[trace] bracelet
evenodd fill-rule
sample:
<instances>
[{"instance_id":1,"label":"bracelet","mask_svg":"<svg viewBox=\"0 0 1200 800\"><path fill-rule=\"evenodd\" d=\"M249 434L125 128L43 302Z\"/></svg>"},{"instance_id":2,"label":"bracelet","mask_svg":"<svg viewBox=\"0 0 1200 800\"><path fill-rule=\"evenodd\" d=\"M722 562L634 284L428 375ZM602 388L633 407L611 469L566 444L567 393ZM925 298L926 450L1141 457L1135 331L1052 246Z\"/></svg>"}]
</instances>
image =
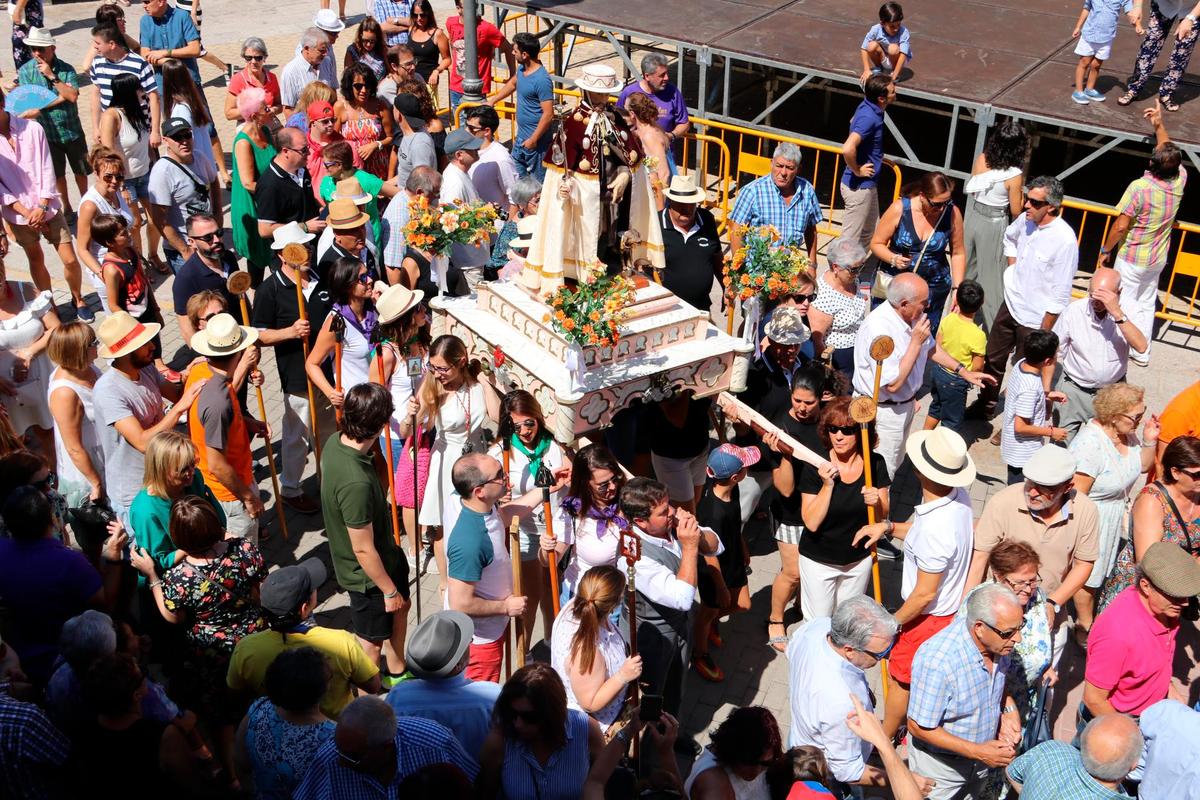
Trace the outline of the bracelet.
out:
<instances>
[{"instance_id":1,"label":"bracelet","mask_svg":"<svg viewBox=\"0 0 1200 800\"><path fill-rule=\"evenodd\" d=\"M400 594L398 589L390 593L386 593L383 595L385 599L392 599L396 597Z\"/></svg>"},{"instance_id":2,"label":"bracelet","mask_svg":"<svg viewBox=\"0 0 1200 800\"><path fill-rule=\"evenodd\" d=\"M299 223L299 224L302 230L305 234L308 234L309 232L306 222L303 221Z\"/></svg>"},{"instance_id":3,"label":"bracelet","mask_svg":"<svg viewBox=\"0 0 1200 800\"><path fill-rule=\"evenodd\" d=\"M1018 707L1015 705L1010 705L1002 708L1002 713L1013 713L1018 711Z\"/></svg>"},{"instance_id":4,"label":"bracelet","mask_svg":"<svg viewBox=\"0 0 1200 800\"><path fill-rule=\"evenodd\" d=\"M895 530L895 523L889 519L885 521L886 525L885 535L888 539L892 538Z\"/></svg>"},{"instance_id":5,"label":"bracelet","mask_svg":"<svg viewBox=\"0 0 1200 800\"><path fill-rule=\"evenodd\" d=\"M160 579L152 582L148 585L152 589L161 586L163 581Z\"/></svg>"}]
</instances>

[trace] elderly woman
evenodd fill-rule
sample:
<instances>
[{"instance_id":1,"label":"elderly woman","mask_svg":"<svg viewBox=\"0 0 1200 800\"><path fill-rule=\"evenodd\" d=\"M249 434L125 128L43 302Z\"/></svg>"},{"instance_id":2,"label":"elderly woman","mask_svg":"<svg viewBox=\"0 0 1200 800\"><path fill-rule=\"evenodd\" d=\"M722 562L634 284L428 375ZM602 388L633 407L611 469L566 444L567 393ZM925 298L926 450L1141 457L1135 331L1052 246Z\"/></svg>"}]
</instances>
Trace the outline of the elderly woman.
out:
<instances>
[{"instance_id":1,"label":"elderly woman","mask_svg":"<svg viewBox=\"0 0 1200 800\"><path fill-rule=\"evenodd\" d=\"M96 366L98 340L90 326L76 319L52 330L47 350L50 358L58 367L49 375L48 404L54 420L55 449L60 492L70 507L82 506L85 500L99 501L104 495L103 476L104 459L95 424L93 390L101 371Z\"/></svg>"},{"instance_id":2,"label":"elderly woman","mask_svg":"<svg viewBox=\"0 0 1200 800\"><path fill-rule=\"evenodd\" d=\"M501 230L493 247L490 260L484 269L484 280L496 280L499 272L509 263L509 250L511 243L518 235L517 220L527 216L536 216L541 196L542 183L531 176L524 176L515 182L509 192L509 200L518 210L517 216L508 218Z\"/></svg>"},{"instance_id":3,"label":"elderly woman","mask_svg":"<svg viewBox=\"0 0 1200 800\"><path fill-rule=\"evenodd\" d=\"M99 215L105 214L123 217L130 229L134 250L141 256L141 216L136 211L137 206L125 185L125 164L122 155L99 144L89 155L89 162L95 179L93 184L80 199L77 229L79 257L88 271L89 279L97 290L104 312L110 312L103 279L102 265L107 249L94 240L91 233L91 223Z\"/></svg>"},{"instance_id":4,"label":"elderly woman","mask_svg":"<svg viewBox=\"0 0 1200 800\"><path fill-rule=\"evenodd\" d=\"M1013 698L1020 716L1022 729L1028 724L1041 684L1052 685L1057 681L1057 674L1053 667L1053 638L1046 609L1046 596L1039 587L1040 556L1028 543L1009 539L996 546L989 555L988 566L993 581L1013 591L1024 610L1024 621L1009 659L1006 677L1006 693ZM980 798L998 798L1008 795L1008 788L1001 772L995 772L981 792Z\"/></svg>"},{"instance_id":5,"label":"elderly woman","mask_svg":"<svg viewBox=\"0 0 1200 800\"><path fill-rule=\"evenodd\" d=\"M1182 436L1171 441L1164 450L1161 461L1161 477L1143 488L1133 506L1132 519L1132 537L1123 543L1113 570L1106 580L1101 591L1097 615L1117 594L1137 581L1137 566L1151 545L1159 541L1173 542L1184 548L1189 554L1200 558L1200 439L1190 436Z\"/></svg>"},{"instance_id":6,"label":"elderly woman","mask_svg":"<svg viewBox=\"0 0 1200 800\"><path fill-rule=\"evenodd\" d=\"M1132 490L1141 475L1153 468L1159 429L1158 419L1152 416L1144 420L1142 439L1137 437L1137 427L1146 414L1143 388L1127 383L1116 383L1101 388L1094 398L1095 417L1082 427L1069 447L1077 458L1074 488L1095 502L1099 517L1099 551L1090 577L1074 599L1077 615L1074 637L1082 646L1093 621L1096 595L1115 563L1119 549L1128 529Z\"/></svg>"},{"instance_id":7,"label":"elderly woman","mask_svg":"<svg viewBox=\"0 0 1200 800\"><path fill-rule=\"evenodd\" d=\"M242 56L245 66L241 71L237 72L229 82L224 105L225 118L231 120L242 120L247 119L237 104L238 95L247 88L256 88L264 91L264 104L270 115L269 125L273 128L278 127L278 116L282 111L280 88L277 76L266 68L268 52L265 42L260 38L255 36L246 39L242 46Z\"/></svg>"},{"instance_id":8,"label":"elderly woman","mask_svg":"<svg viewBox=\"0 0 1200 800\"><path fill-rule=\"evenodd\" d=\"M55 448L53 430L53 417L46 403L51 367L45 353L52 331L60 325L51 291L39 292L31 282L7 280L5 265L0 259L0 402L5 408L15 431L21 436L34 435L53 470L55 466Z\"/></svg>"},{"instance_id":9,"label":"elderly woman","mask_svg":"<svg viewBox=\"0 0 1200 800\"><path fill-rule=\"evenodd\" d=\"M268 169L277 152L270 131L270 124L273 114L268 105L266 92L261 88L250 86L243 89L234 100L243 123L238 127L233 144L233 174L231 208L231 223L235 252L245 260L255 285L261 283L266 268L272 261L273 252L269 242L259 235L255 199L258 178Z\"/></svg>"},{"instance_id":10,"label":"elderly woman","mask_svg":"<svg viewBox=\"0 0 1200 800\"><path fill-rule=\"evenodd\" d=\"M869 257L866 251L857 241L839 237L827 247L829 270L817 280L816 298L809 307L808 320L813 342L813 351L818 357L828 348L832 348L832 364L850 380L854 370L854 344L858 328L869 310L869 301L858 292L858 277Z\"/></svg>"},{"instance_id":11,"label":"elderly woman","mask_svg":"<svg viewBox=\"0 0 1200 800\"><path fill-rule=\"evenodd\" d=\"M504 685L493 709L493 727L482 747L477 785L480 797L537 798L541 800L575 800L581 796L591 762L605 745L599 724L583 712L568 707L565 688L558 674L546 663L534 663L518 670Z\"/></svg>"},{"instance_id":12,"label":"elderly woman","mask_svg":"<svg viewBox=\"0 0 1200 800\"><path fill-rule=\"evenodd\" d=\"M825 404L821 414L820 431L822 442L828 453L829 463L819 468L806 464L798 481L804 530L799 541L799 562L801 609L805 619L830 616L842 600L863 593L870 579L871 561L869 548L852 544L856 533L869 522L868 508L874 509L877 521L888 517L890 476L883 458L872 451L870 468L873 486L866 485L859 426L849 414L850 397L839 397ZM876 439L873 422L867 427L872 447Z\"/></svg>"},{"instance_id":13,"label":"elderly woman","mask_svg":"<svg viewBox=\"0 0 1200 800\"><path fill-rule=\"evenodd\" d=\"M611 618L623 603L626 580L621 571L614 566L599 566L588 570L580 581L577 595L564 606L554 623L550 642L551 665L562 679L566 689L569 707L586 711L606 731L618 718L624 707L627 688L642 672L641 656L628 657L628 645Z\"/></svg>"},{"instance_id":14,"label":"elderly woman","mask_svg":"<svg viewBox=\"0 0 1200 800\"><path fill-rule=\"evenodd\" d=\"M712 734L710 744L697 759L685 784L685 794L693 800L722 800L733 797L743 800L770 800L770 793L766 781L766 769L782 756L782 740L777 721L769 709L759 706L736 708Z\"/></svg>"},{"instance_id":15,"label":"elderly woman","mask_svg":"<svg viewBox=\"0 0 1200 800\"><path fill-rule=\"evenodd\" d=\"M377 95L378 78L373 70L361 61L344 70L341 80L341 98L335 106L337 126L342 135L354 148L356 163L382 180L390 178L389 165L391 146L394 140L394 122L391 109Z\"/></svg>"},{"instance_id":16,"label":"elderly woman","mask_svg":"<svg viewBox=\"0 0 1200 800\"><path fill-rule=\"evenodd\" d=\"M952 200L955 182L941 172L930 172L902 188L901 195L881 217L871 242L871 253L882 262L877 271L873 293L880 298L891 278L905 271L912 271L927 282L929 287L929 303L926 312L932 331L936 332L952 288L960 285L965 276L966 262L962 216Z\"/></svg>"}]
</instances>

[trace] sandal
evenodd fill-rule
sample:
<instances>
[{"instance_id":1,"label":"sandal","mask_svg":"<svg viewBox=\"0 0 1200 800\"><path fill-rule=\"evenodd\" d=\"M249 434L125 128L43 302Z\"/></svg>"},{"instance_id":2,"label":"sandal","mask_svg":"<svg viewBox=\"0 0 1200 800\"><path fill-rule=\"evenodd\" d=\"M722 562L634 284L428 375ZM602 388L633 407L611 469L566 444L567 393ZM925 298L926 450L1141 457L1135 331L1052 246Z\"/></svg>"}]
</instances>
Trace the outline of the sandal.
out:
<instances>
[{"instance_id":1,"label":"sandal","mask_svg":"<svg viewBox=\"0 0 1200 800\"><path fill-rule=\"evenodd\" d=\"M1127 91L1117 99L1117 104L1121 106L1129 106L1136 98L1136 93L1132 91Z\"/></svg>"},{"instance_id":2,"label":"sandal","mask_svg":"<svg viewBox=\"0 0 1200 800\"><path fill-rule=\"evenodd\" d=\"M1169 112L1176 112L1180 110L1181 106L1172 100L1160 98L1162 108Z\"/></svg>"},{"instance_id":3,"label":"sandal","mask_svg":"<svg viewBox=\"0 0 1200 800\"><path fill-rule=\"evenodd\" d=\"M784 621L778 620L768 620L768 634L770 626L777 625L784 629L784 635L780 636L769 636L767 645L778 652L786 652L786 647L788 642L788 638L786 634L786 625Z\"/></svg>"}]
</instances>

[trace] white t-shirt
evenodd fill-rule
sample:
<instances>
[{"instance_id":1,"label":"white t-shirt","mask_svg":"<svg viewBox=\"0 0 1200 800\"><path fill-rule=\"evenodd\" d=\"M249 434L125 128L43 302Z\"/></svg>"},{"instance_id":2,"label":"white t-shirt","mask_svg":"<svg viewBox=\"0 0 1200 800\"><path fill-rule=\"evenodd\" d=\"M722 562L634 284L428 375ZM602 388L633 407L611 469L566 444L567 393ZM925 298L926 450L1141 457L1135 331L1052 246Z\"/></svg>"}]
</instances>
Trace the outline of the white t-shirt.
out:
<instances>
[{"instance_id":1,"label":"white t-shirt","mask_svg":"<svg viewBox=\"0 0 1200 800\"><path fill-rule=\"evenodd\" d=\"M973 516L970 498L965 489L957 488L947 496L915 507L912 527L903 541L903 565L901 595L906 599L915 588L919 571L942 574L942 578L933 600L923 609L922 613L937 616L951 616L957 612L965 589L973 548Z\"/></svg>"},{"instance_id":2,"label":"white t-shirt","mask_svg":"<svg viewBox=\"0 0 1200 800\"><path fill-rule=\"evenodd\" d=\"M479 151L479 160L470 168L469 175L481 199L494 205L500 210L506 209L510 203L510 192L517 179L515 165L506 147L496 141Z\"/></svg>"}]
</instances>

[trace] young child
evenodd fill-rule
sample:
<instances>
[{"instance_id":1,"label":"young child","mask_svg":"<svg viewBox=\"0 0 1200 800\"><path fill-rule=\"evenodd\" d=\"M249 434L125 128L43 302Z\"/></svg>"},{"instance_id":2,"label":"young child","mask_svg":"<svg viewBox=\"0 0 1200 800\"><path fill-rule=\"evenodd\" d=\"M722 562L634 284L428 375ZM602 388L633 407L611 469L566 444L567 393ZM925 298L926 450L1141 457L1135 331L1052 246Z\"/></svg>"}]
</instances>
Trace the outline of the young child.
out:
<instances>
[{"instance_id":1,"label":"young child","mask_svg":"<svg viewBox=\"0 0 1200 800\"><path fill-rule=\"evenodd\" d=\"M108 250L101 265L109 309L125 311L142 323L163 324L163 319L140 257L132 246L132 238L124 218L116 215L97 214L91 224L92 239ZM179 373L173 371L163 362L161 339L157 334L153 339L156 368L167 379L177 383L181 378Z\"/></svg>"},{"instance_id":2,"label":"young child","mask_svg":"<svg viewBox=\"0 0 1200 800\"><path fill-rule=\"evenodd\" d=\"M709 652L710 645L720 647L721 643L718 627L720 617L750 609L748 579L749 551L741 531L742 525L738 484L745 478L748 468L760 461L760 451L755 447L743 448L724 443L709 453L707 471L708 483L696 509L696 518L700 525L714 531L725 549L719 556L706 556L698 578L701 605L695 619L693 635L693 667L706 680L717 682L724 680L724 673L713 661Z\"/></svg>"},{"instance_id":3,"label":"young child","mask_svg":"<svg viewBox=\"0 0 1200 800\"><path fill-rule=\"evenodd\" d=\"M866 35L861 46L861 54L863 70L859 81L864 82L874 72L889 72L894 80L898 80L905 63L913 58L910 43L910 33L902 23L904 16L902 7L897 2L886 2L879 9L879 23L871 28Z\"/></svg>"},{"instance_id":4,"label":"young child","mask_svg":"<svg viewBox=\"0 0 1200 800\"><path fill-rule=\"evenodd\" d=\"M1075 90L1071 97L1074 102L1083 105L1093 102L1103 102L1106 98L1095 87L1101 66L1110 57L1112 44L1115 40L1120 12L1125 12L1140 37L1144 32L1141 22L1141 0L1084 0L1083 8L1071 37L1080 39L1073 53L1081 57L1075 71Z\"/></svg>"},{"instance_id":5,"label":"young child","mask_svg":"<svg viewBox=\"0 0 1200 800\"><path fill-rule=\"evenodd\" d=\"M964 369L977 372L982 370L986 344L986 336L981 327L974 322L974 317L984 302L984 290L978 282L969 279L963 281L956 291L957 311L943 317L936 335L936 342L962 366L953 372L937 365L932 372L932 400L925 426L926 431L935 427L940 423L961 435L967 396L971 385L957 373Z\"/></svg>"},{"instance_id":6,"label":"young child","mask_svg":"<svg viewBox=\"0 0 1200 800\"><path fill-rule=\"evenodd\" d=\"M1057 336L1053 331L1037 330L1029 333L1024 343L1024 357L1015 364L1010 372L1004 408L1004 419L1001 435L1001 456L1007 467L1008 476L1007 481L1010 485L1024 480L1023 467L1034 453L1042 447L1047 436L1054 442L1064 442L1067 436L1067 430L1049 424L1052 402L1064 402L1067 398L1060 392L1047 392L1044 380L1053 374L1059 341Z\"/></svg>"}]
</instances>

